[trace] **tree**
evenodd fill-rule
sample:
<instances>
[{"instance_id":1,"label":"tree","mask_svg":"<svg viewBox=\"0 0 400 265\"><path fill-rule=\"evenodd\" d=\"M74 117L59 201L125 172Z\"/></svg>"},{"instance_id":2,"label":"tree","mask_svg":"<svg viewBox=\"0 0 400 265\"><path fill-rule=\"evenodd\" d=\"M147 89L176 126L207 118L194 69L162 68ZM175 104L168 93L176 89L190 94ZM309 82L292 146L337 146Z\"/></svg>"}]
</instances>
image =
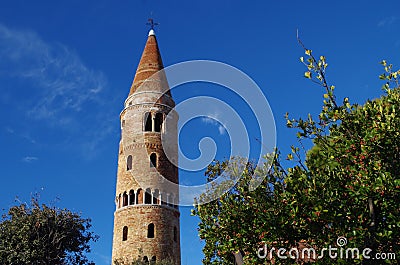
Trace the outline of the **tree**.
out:
<instances>
[{"instance_id":1,"label":"tree","mask_svg":"<svg viewBox=\"0 0 400 265\"><path fill-rule=\"evenodd\" d=\"M350 104L348 98L343 99L343 104L338 103L334 94L334 86L329 86L325 76L327 66L326 57L320 56L318 60L313 56L312 51L305 48L306 58L300 58L307 68L304 76L323 87L325 91L323 108L316 121L310 114L307 119L290 119L287 115L287 126L298 130L297 135L300 141L312 140L314 145L306 154L304 160L299 147L292 146L292 152L286 157L296 164L292 167L287 168L282 165L279 152L273 156L272 169L252 166L253 170L243 170L241 180L237 182L233 189L215 201L202 205L203 200L201 196L192 214L200 217L199 236L206 241L203 251L205 255L203 264L233 264L232 253L243 252L245 264L260 264L265 262L259 258L257 251L263 244L280 247L301 249L305 247L312 247L317 250L330 246L338 247L338 238L345 240L344 248L372 249L370 256L380 252L400 254L400 90L398 78L400 71L393 71L393 66L381 61L386 72L379 77L386 81L383 88L385 93L380 99L370 100L363 105ZM312 260L317 264L340 264L359 263L368 264L368 259L339 258L333 259L326 257ZM208 168L207 175L212 179L225 170L226 162L217 162ZM254 173L265 177L260 186L253 192L248 189L248 182ZM292 259L278 259L275 254L273 258L276 264L294 264ZM397 260L386 260L381 262L396 264ZM299 263L306 262L308 258L295 260Z\"/></svg>"},{"instance_id":2,"label":"tree","mask_svg":"<svg viewBox=\"0 0 400 265\"><path fill-rule=\"evenodd\" d=\"M400 211L399 207L400 197L400 90L398 78L400 71L393 71L392 66L382 61L385 72L380 78L386 80L383 88L385 95L378 99L367 101L364 105L350 104L348 98L344 99L342 105L337 102L333 92L335 86L330 86L325 78L326 60L322 55L317 61L310 50L305 49L308 58L306 63L307 69L305 76L318 83L325 89L323 108L316 122L310 117L306 120L288 120L289 127L297 128L299 139L312 139L315 145L307 154L305 166L297 159L299 165L291 169L292 175L285 180L289 189L285 192L289 199L298 199L302 210L294 218L300 222L303 216L307 218L307 229L319 237L309 234L307 238L317 238L318 245L333 245L338 237L345 237L347 241L346 248L373 249L372 255L382 252L394 252L398 256L400 252ZM362 264L376 264L376 261L363 259ZM294 156L299 158L298 149L292 147ZM305 177L308 181L298 181ZM307 194L306 198L300 194Z\"/></svg>"},{"instance_id":3,"label":"tree","mask_svg":"<svg viewBox=\"0 0 400 265\"><path fill-rule=\"evenodd\" d=\"M262 166L256 167L253 163L241 158L236 157L228 161L216 161L207 168L206 173L208 183L223 175L225 180L211 187L197 199L192 215L197 215L201 221L198 228L200 238L205 240L203 264L235 264L235 253L240 253L244 258L245 264L258 264L260 260L257 255L257 249L263 246L262 243L267 239L282 232L276 224L283 223L283 219L278 220L274 218L280 207L277 203L276 195L283 192L284 185L283 181L286 173L275 163L270 169L271 162L278 159L279 153L266 157L266 161ZM233 187L216 200L208 199L215 197L213 193L221 194L219 189L224 190L226 186ZM250 188L255 178L261 180L256 190ZM233 186L231 180L238 180ZM282 215L277 218L284 218Z\"/></svg>"},{"instance_id":4,"label":"tree","mask_svg":"<svg viewBox=\"0 0 400 265\"><path fill-rule=\"evenodd\" d=\"M0 264L16 264L20 265L43 264L53 265L64 264L95 264L88 261L85 254L90 251L89 241L96 241L98 237L93 232L89 231L91 227L90 219L84 219L78 214L65 209L59 209L54 207L50 207L39 203L38 196L34 196L31 200L31 205L24 203L11 207L8 211L8 213L3 215L0 225Z\"/></svg>"}]
</instances>

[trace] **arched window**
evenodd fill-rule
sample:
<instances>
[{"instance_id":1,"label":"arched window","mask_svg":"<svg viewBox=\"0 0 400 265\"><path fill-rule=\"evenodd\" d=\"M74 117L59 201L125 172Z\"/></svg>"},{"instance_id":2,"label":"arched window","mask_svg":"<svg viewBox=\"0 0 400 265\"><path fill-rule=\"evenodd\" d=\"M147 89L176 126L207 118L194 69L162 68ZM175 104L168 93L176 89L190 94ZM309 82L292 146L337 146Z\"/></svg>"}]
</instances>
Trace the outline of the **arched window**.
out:
<instances>
[{"instance_id":1,"label":"arched window","mask_svg":"<svg viewBox=\"0 0 400 265\"><path fill-rule=\"evenodd\" d=\"M177 237L178 239L177 232L177 228L175 225L173 233L174 242L177 242Z\"/></svg>"},{"instance_id":2,"label":"arched window","mask_svg":"<svg viewBox=\"0 0 400 265\"><path fill-rule=\"evenodd\" d=\"M174 205L174 201L175 197L174 194L170 194L168 204L168 206L173 207Z\"/></svg>"},{"instance_id":3,"label":"arched window","mask_svg":"<svg viewBox=\"0 0 400 265\"><path fill-rule=\"evenodd\" d=\"M126 226L123 227L123 232L122 241L126 241L128 236L128 227Z\"/></svg>"},{"instance_id":4,"label":"arched window","mask_svg":"<svg viewBox=\"0 0 400 265\"><path fill-rule=\"evenodd\" d=\"M153 223L152 223L148 225L148 230L147 237L150 238L154 238L155 232L155 227Z\"/></svg>"},{"instance_id":5,"label":"arched window","mask_svg":"<svg viewBox=\"0 0 400 265\"><path fill-rule=\"evenodd\" d=\"M155 264L156 262L156 256L153 256L151 260L151 264Z\"/></svg>"},{"instance_id":6,"label":"arched window","mask_svg":"<svg viewBox=\"0 0 400 265\"><path fill-rule=\"evenodd\" d=\"M137 194L136 200L136 204L143 204L143 191L142 189L138 189Z\"/></svg>"},{"instance_id":7,"label":"arched window","mask_svg":"<svg viewBox=\"0 0 400 265\"><path fill-rule=\"evenodd\" d=\"M144 256L143 261L143 262L148 263L149 261L147 256Z\"/></svg>"},{"instance_id":8,"label":"arched window","mask_svg":"<svg viewBox=\"0 0 400 265\"><path fill-rule=\"evenodd\" d=\"M150 112L146 112L148 113L145 113L144 120L144 131L152 131L152 116Z\"/></svg>"},{"instance_id":9,"label":"arched window","mask_svg":"<svg viewBox=\"0 0 400 265\"><path fill-rule=\"evenodd\" d=\"M119 194L118 199L118 208L122 207L121 206L121 194Z\"/></svg>"},{"instance_id":10,"label":"arched window","mask_svg":"<svg viewBox=\"0 0 400 265\"><path fill-rule=\"evenodd\" d=\"M153 204L159 204L159 190L157 189L154 190L153 199Z\"/></svg>"},{"instance_id":11,"label":"arched window","mask_svg":"<svg viewBox=\"0 0 400 265\"><path fill-rule=\"evenodd\" d=\"M163 114L161 113L156 113L155 118L155 124L154 129L155 127L155 132L161 132L163 120Z\"/></svg>"},{"instance_id":12,"label":"arched window","mask_svg":"<svg viewBox=\"0 0 400 265\"><path fill-rule=\"evenodd\" d=\"M150 156L150 167L157 167L157 157L156 153L152 153Z\"/></svg>"},{"instance_id":13,"label":"arched window","mask_svg":"<svg viewBox=\"0 0 400 265\"><path fill-rule=\"evenodd\" d=\"M152 203L152 199L151 190L149 187L147 190L146 188L145 197L145 204L150 204Z\"/></svg>"},{"instance_id":14,"label":"arched window","mask_svg":"<svg viewBox=\"0 0 400 265\"><path fill-rule=\"evenodd\" d=\"M127 158L127 170L131 170L132 168L132 155L129 155Z\"/></svg>"},{"instance_id":15,"label":"arched window","mask_svg":"<svg viewBox=\"0 0 400 265\"><path fill-rule=\"evenodd\" d=\"M128 196L126 192L124 192L123 195L123 205L121 206L127 206L128 204Z\"/></svg>"},{"instance_id":16,"label":"arched window","mask_svg":"<svg viewBox=\"0 0 400 265\"><path fill-rule=\"evenodd\" d=\"M133 190L130 190L129 194L130 200L130 205L134 205L135 203L135 195Z\"/></svg>"}]
</instances>

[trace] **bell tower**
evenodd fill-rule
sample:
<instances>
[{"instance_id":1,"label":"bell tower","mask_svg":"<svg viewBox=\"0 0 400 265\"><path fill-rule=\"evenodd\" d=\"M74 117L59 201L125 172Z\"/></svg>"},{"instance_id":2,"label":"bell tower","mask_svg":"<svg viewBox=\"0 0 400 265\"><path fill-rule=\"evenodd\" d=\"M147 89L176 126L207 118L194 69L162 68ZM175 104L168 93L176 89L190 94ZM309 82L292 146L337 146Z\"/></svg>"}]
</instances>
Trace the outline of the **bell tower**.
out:
<instances>
[{"instance_id":1,"label":"bell tower","mask_svg":"<svg viewBox=\"0 0 400 265\"><path fill-rule=\"evenodd\" d=\"M175 104L170 92L166 76L163 70L163 65L155 33L152 25L142 56L135 75L134 80L120 116L121 128L121 140L119 146L118 166L115 203L112 261L114 265L116 260L121 264L129 264L137 260L149 263L168 260L173 264L180 265L180 231L178 201L179 203L179 182L177 164L177 126L178 116L174 109Z\"/></svg>"}]
</instances>

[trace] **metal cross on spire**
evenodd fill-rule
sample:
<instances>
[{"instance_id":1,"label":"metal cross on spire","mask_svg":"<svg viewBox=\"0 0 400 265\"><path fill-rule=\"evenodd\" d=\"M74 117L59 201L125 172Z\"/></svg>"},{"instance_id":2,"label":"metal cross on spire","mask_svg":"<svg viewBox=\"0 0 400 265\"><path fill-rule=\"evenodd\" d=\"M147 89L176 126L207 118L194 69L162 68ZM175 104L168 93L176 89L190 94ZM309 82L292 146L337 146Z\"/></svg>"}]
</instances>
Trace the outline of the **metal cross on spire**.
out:
<instances>
[{"instance_id":1,"label":"metal cross on spire","mask_svg":"<svg viewBox=\"0 0 400 265\"><path fill-rule=\"evenodd\" d=\"M147 23L145 24L148 25L149 25L151 30L154 30L154 27L160 24L156 22L154 22L153 18L149 18Z\"/></svg>"}]
</instances>

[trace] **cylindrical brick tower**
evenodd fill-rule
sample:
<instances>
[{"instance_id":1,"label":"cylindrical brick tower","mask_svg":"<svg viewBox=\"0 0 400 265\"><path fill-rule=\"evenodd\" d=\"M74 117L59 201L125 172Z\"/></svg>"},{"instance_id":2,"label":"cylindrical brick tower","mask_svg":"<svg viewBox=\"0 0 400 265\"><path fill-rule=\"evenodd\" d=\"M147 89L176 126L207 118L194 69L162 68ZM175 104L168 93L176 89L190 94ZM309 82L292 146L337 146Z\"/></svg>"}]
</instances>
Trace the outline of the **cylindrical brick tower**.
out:
<instances>
[{"instance_id":1,"label":"cylindrical brick tower","mask_svg":"<svg viewBox=\"0 0 400 265\"><path fill-rule=\"evenodd\" d=\"M174 109L175 104L171 96L165 74L162 70L163 66L154 30L151 29L129 94L125 102L123 110L120 115L121 127L122 131L119 152L115 203L113 243L112 256L113 264L116 260L123 264L138 260L150 263L169 259L173 264L180 265L180 231L178 203L179 199L177 159L177 126L178 116Z\"/></svg>"}]
</instances>

